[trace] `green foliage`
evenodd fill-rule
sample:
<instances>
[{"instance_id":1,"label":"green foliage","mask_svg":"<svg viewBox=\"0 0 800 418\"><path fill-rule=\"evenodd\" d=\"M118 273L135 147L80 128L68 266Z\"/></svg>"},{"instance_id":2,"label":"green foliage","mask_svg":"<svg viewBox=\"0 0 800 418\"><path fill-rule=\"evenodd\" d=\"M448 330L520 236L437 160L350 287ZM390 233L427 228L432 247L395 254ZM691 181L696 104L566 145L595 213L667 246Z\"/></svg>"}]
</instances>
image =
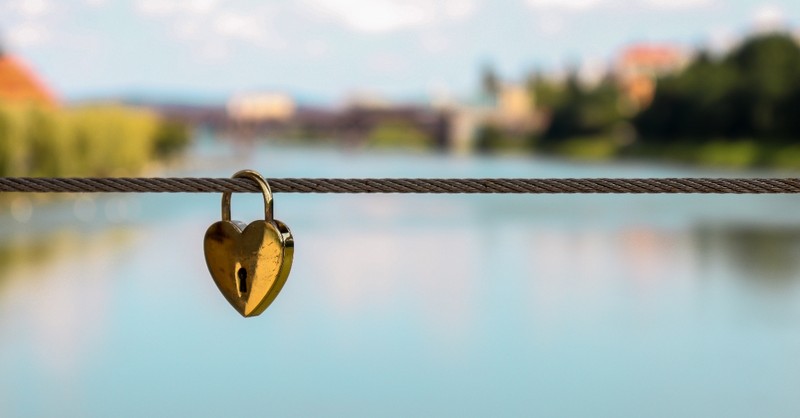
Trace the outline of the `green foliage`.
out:
<instances>
[{"instance_id":1,"label":"green foliage","mask_svg":"<svg viewBox=\"0 0 800 418\"><path fill-rule=\"evenodd\" d=\"M0 108L0 175L6 176L21 175L25 174L22 165L27 153L27 148L22 139L24 134L23 116L19 110L15 109L4 109Z\"/></svg>"},{"instance_id":2,"label":"green foliage","mask_svg":"<svg viewBox=\"0 0 800 418\"><path fill-rule=\"evenodd\" d=\"M761 153L756 143L752 141L736 141L735 142L725 141L714 141L704 144L697 150L695 158L697 162L704 165L731 168L746 168L755 166L759 161Z\"/></svg>"},{"instance_id":3,"label":"green foliage","mask_svg":"<svg viewBox=\"0 0 800 418\"><path fill-rule=\"evenodd\" d=\"M679 142L686 138L702 138L703 143L719 137L724 141L736 141L743 138L755 139L762 144L784 144L800 138L800 48L790 36L776 33L754 37L722 58L714 59L702 54L682 73L659 80L652 104L634 119L634 124L645 141L661 143Z\"/></svg>"},{"instance_id":4,"label":"green foliage","mask_svg":"<svg viewBox=\"0 0 800 418\"><path fill-rule=\"evenodd\" d=\"M475 141L475 146L477 151L483 153L487 153L497 148L498 144L502 141L503 134L496 126L489 124L483 126L478 130Z\"/></svg>"},{"instance_id":5,"label":"green foliage","mask_svg":"<svg viewBox=\"0 0 800 418\"><path fill-rule=\"evenodd\" d=\"M550 110L558 108L564 104L568 98L568 92L563 83L559 83L539 74L534 74L529 78L527 86L531 97L535 98L535 105L541 108Z\"/></svg>"},{"instance_id":6,"label":"green foliage","mask_svg":"<svg viewBox=\"0 0 800 418\"><path fill-rule=\"evenodd\" d=\"M59 110L22 106L5 105L0 107L0 176L74 176L130 174L139 171L155 158L172 154L186 145L188 140L188 131L172 123L163 121L156 115L149 111L116 106L96 106Z\"/></svg>"},{"instance_id":7,"label":"green foliage","mask_svg":"<svg viewBox=\"0 0 800 418\"><path fill-rule=\"evenodd\" d=\"M576 137L565 140L559 144L556 150L561 155L574 159L594 161L608 160L616 156L619 145L611 136L593 136L591 137Z\"/></svg>"},{"instance_id":8,"label":"green foliage","mask_svg":"<svg viewBox=\"0 0 800 418\"><path fill-rule=\"evenodd\" d=\"M800 145L788 145L790 146L781 147L772 154L768 162L770 166L780 169L792 170L796 170L800 169Z\"/></svg>"},{"instance_id":9,"label":"green foliage","mask_svg":"<svg viewBox=\"0 0 800 418\"><path fill-rule=\"evenodd\" d=\"M573 75L567 81L558 93L555 87L539 87L540 92L550 90L548 99L553 106L550 111L550 123L543 133L539 144L542 148L552 150L565 139L579 137L592 137L610 135L615 127L624 118L620 109L620 95L618 89L612 80L604 80L594 87L583 87Z\"/></svg>"},{"instance_id":10,"label":"green foliage","mask_svg":"<svg viewBox=\"0 0 800 418\"><path fill-rule=\"evenodd\" d=\"M158 128L155 137L155 152L158 157L169 157L183 150L188 144L190 140L190 133L187 125L174 121L163 121Z\"/></svg>"},{"instance_id":11,"label":"green foliage","mask_svg":"<svg viewBox=\"0 0 800 418\"><path fill-rule=\"evenodd\" d=\"M433 142L429 135L406 122L398 120L382 122L371 131L367 139L367 146L379 148L401 148L421 150L429 149L433 146Z\"/></svg>"},{"instance_id":12,"label":"green foliage","mask_svg":"<svg viewBox=\"0 0 800 418\"><path fill-rule=\"evenodd\" d=\"M550 114L550 123L541 135L538 148L573 157L599 159L614 156L631 156L659 158L729 168L762 167L768 166L791 169L800 168L800 149L797 144L800 137L800 46L787 34L774 33L755 36L724 56L715 58L701 52L683 72L658 79L652 103L636 115L628 115L622 107L618 87L609 79L592 88L583 87L572 77L560 84L535 76L530 79L529 86L536 96L539 107ZM628 134L619 136L616 128L625 124L629 118L635 128Z\"/></svg>"},{"instance_id":13,"label":"green foliage","mask_svg":"<svg viewBox=\"0 0 800 418\"><path fill-rule=\"evenodd\" d=\"M800 169L800 146L794 145L764 145L762 141L747 139L732 140L728 138L709 140L685 140L669 143L641 143L623 153L622 156L644 157L724 168L737 169L772 167L782 169Z\"/></svg>"},{"instance_id":14,"label":"green foliage","mask_svg":"<svg viewBox=\"0 0 800 418\"><path fill-rule=\"evenodd\" d=\"M110 175L133 172L142 167L154 154L154 139L158 122L157 118L151 112L114 106L77 109L71 112L73 126L79 141L78 147L84 152L76 157L84 159L84 167L105 175Z\"/></svg>"},{"instance_id":15,"label":"green foliage","mask_svg":"<svg viewBox=\"0 0 800 418\"><path fill-rule=\"evenodd\" d=\"M492 124L486 124L479 129L476 135L475 144L476 150L481 153L514 152L529 151L531 147L530 142L525 136L511 133L503 130Z\"/></svg>"}]
</instances>

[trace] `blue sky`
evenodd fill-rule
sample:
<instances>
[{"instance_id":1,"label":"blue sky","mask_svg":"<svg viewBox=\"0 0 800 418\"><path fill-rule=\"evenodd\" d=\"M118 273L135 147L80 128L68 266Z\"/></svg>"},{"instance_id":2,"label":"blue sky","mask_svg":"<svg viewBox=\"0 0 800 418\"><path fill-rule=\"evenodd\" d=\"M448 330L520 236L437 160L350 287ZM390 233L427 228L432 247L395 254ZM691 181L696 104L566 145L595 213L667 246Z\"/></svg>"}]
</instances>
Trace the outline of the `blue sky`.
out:
<instances>
[{"instance_id":1,"label":"blue sky","mask_svg":"<svg viewBox=\"0 0 800 418\"><path fill-rule=\"evenodd\" d=\"M248 90L282 90L323 100L334 100L353 92L371 92L393 97L416 97L441 92L464 96L475 90L482 65L490 63L506 76L519 78L532 68L558 69L573 63L604 63L614 57L625 45L645 41L674 43L688 47L706 44L721 49L735 42L744 33L766 25L794 26L800 18L799 0L769 1L729 0L274 0L270 1L160 0L0 0L0 32L6 49L21 56L66 99L142 91L217 96Z\"/></svg>"}]
</instances>

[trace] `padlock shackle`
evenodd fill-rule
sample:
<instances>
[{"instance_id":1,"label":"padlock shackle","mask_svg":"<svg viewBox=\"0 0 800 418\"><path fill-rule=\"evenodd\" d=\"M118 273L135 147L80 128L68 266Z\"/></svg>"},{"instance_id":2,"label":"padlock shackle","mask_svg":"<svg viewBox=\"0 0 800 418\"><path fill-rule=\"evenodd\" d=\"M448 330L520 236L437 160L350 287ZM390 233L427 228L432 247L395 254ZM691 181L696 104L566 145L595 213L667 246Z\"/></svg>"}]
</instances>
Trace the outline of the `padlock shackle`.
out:
<instances>
[{"instance_id":1,"label":"padlock shackle","mask_svg":"<svg viewBox=\"0 0 800 418\"><path fill-rule=\"evenodd\" d=\"M248 178L256 182L260 187L264 199L265 217L266 221L273 221L273 198L271 189L266 179L256 171L247 169L238 172L233 175L232 178ZM224 192L222 198L222 221L231 221L231 204L232 192Z\"/></svg>"}]
</instances>

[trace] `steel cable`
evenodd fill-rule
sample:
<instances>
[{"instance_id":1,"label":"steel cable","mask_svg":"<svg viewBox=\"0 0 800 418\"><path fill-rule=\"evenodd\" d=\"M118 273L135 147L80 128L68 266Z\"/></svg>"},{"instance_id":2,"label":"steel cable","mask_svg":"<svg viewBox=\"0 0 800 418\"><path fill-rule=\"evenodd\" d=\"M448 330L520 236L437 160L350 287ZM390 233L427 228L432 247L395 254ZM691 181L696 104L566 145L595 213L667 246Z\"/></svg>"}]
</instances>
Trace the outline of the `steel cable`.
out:
<instances>
[{"instance_id":1,"label":"steel cable","mask_svg":"<svg viewBox=\"0 0 800 418\"><path fill-rule=\"evenodd\" d=\"M436 178L275 178L267 180L275 193L408 193L431 194L488 194L493 193L516 194L560 194L564 193L645 194L685 193L720 194L761 194L800 193L800 179L796 178L473 178L442 179ZM245 178L44 178L23 177L0 177L0 192L32 192L45 193L78 192L166 193L260 192L255 182Z\"/></svg>"}]
</instances>

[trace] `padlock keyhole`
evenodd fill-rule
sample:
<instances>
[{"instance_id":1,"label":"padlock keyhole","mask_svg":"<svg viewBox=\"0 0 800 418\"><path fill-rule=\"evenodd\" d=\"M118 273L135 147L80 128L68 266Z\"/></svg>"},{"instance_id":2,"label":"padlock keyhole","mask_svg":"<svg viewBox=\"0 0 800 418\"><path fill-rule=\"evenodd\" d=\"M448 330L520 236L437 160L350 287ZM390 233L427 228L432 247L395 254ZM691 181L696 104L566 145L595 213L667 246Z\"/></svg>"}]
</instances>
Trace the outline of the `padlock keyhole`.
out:
<instances>
[{"instance_id":1,"label":"padlock keyhole","mask_svg":"<svg viewBox=\"0 0 800 418\"><path fill-rule=\"evenodd\" d=\"M237 271L237 275L239 280L239 292L242 293L246 293L248 292L247 281L247 270L243 267L242 267Z\"/></svg>"}]
</instances>

